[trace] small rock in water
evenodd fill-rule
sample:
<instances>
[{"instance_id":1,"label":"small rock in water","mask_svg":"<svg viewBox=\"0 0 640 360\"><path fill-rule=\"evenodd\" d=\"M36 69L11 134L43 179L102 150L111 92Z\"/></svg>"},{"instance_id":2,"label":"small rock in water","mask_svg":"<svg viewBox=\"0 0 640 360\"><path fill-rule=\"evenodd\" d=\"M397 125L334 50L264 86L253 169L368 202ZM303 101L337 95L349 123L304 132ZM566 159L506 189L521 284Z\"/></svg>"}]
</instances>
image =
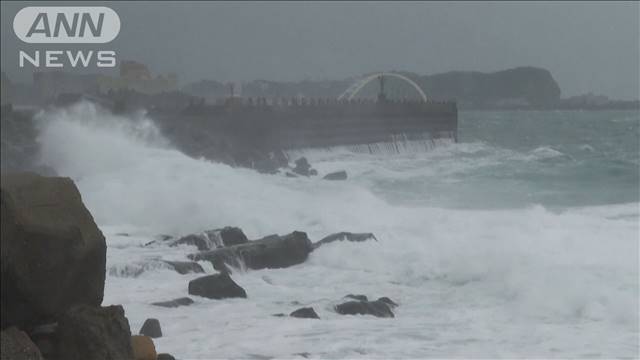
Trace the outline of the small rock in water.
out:
<instances>
[{"instance_id":1,"label":"small rock in water","mask_svg":"<svg viewBox=\"0 0 640 360\"><path fill-rule=\"evenodd\" d=\"M245 266L250 269L257 270L267 268L284 268L302 263L308 258L309 253L313 250L311 241L304 232L295 231L290 234L282 236L275 235L271 235L259 240L251 241L247 243L213 250L196 254L188 255L190 259L196 261L206 260L211 262L216 270L223 272L229 272L225 264L238 268Z\"/></svg>"},{"instance_id":2,"label":"small rock in water","mask_svg":"<svg viewBox=\"0 0 640 360\"><path fill-rule=\"evenodd\" d=\"M183 244L192 245L196 246L201 251L211 250L216 248L237 245L247 243L248 239L241 229L236 227L226 227L221 229L207 230L200 234L191 234L183 237L169 244L171 246L175 246Z\"/></svg>"},{"instance_id":3,"label":"small rock in water","mask_svg":"<svg viewBox=\"0 0 640 360\"><path fill-rule=\"evenodd\" d=\"M294 311L290 314L291 317L302 318L320 319L316 312L315 311L312 307L303 307L305 308L301 308Z\"/></svg>"},{"instance_id":4,"label":"small rock in water","mask_svg":"<svg viewBox=\"0 0 640 360\"><path fill-rule=\"evenodd\" d=\"M139 333L141 335L143 335L148 336L152 338L157 338L162 337L162 333L160 323L158 319L152 318L146 319Z\"/></svg>"},{"instance_id":5,"label":"small rock in water","mask_svg":"<svg viewBox=\"0 0 640 360\"><path fill-rule=\"evenodd\" d=\"M295 161L295 167L293 168L293 172L297 174L305 176L310 176L309 172L311 168L311 167L308 161L305 157L301 157Z\"/></svg>"},{"instance_id":6,"label":"small rock in water","mask_svg":"<svg viewBox=\"0 0 640 360\"><path fill-rule=\"evenodd\" d=\"M346 180L347 178L347 172L343 170L342 171L338 171L336 172L330 173L324 176L323 179L328 180Z\"/></svg>"},{"instance_id":7,"label":"small rock in water","mask_svg":"<svg viewBox=\"0 0 640 360\"><path fill-rule=\"evenodd\" d=\"M197 273L204 273L204 270L198 263L194 262L171 261L170 261L163 261L171 266L174 270L180 274Z\"/></svg>"},{"instance_id":8,"label":"small rock in water","mask_svg":"<svg viewBox=\"0 0 640 360\"><path fill-rule=\"evenodd\" d=\"M224 273L211 275L198 278L189 282L188 291L190 295L194 295L201 296L212 299L237 298L246 298L247 295L244 289L234 282L228 274Z\"/></svg>"},{"instance_id":9,"label":"small rock in water","mask_svg":"<svg viewBox=\"0 0 640 360\"><path fill-rule=\"evenodd\" d=\"M161 353L157 356L156 360L176 360L175 357L170 354L166 353Z\"/></svg>"},{"instance_id":10,"label":"small rock in water","mask_svg":"<svg viewBox=\"0 0 640 360\"><path fill-rule=\"evenodd\" d=\"M375 301L351 301L341 304L337 305L335 308L336 312L343 315L372 315L377 317L392 318L394 317L394 315L390 308L388 304L382 301L377 300Z\"/></svg>"},{"instance_id":11,"label":"small rock in water","mask_svg":"<svg viewBox=\"0 0 640 360\"><path fill-rule=\"evenodd\" d=\"M324 238L313 244L314 250L321 246L330 243L337 241L364 242L362 241L373 240L377 241L377 239L373 233L358 233L344 232L340 232L329 235Z\"/></svg>"},{"instance_id":12,"label":"small rock in water","mask_svg":"<svg viewBox=\"0 0 640 360\"><path fill-rule=\"evenodd\" d=\"M351 298L360 301L368 301L368 299L366 295L359 295L349 294L344 297L346 298Z\"/></svg>"},{"instance_id":13,"label":"small rock in water","mask_svg":"<svg viewBox=\"0 0 640 360\"><path fill-rule=\"evenodd\" d=\"M390 299L391 298L386 297L382 297L377 300L385 303L391 307L392 308L394 308L398 306L398 304Z\"/></svg>"},{"instance_id":14,"label":"small rock in water","mask_svg":"<svg viewBox=\"0 0 640 360\"><path fill-rule=\"evenodd\" d=\"M179 298L167 301L159 302L155 302L150 305L152 305L164 307L173 308L181 306L187 306L194 303L194 302L191 298L187 297L181 297L183 298Z\"/></svg>"}]
</instances>

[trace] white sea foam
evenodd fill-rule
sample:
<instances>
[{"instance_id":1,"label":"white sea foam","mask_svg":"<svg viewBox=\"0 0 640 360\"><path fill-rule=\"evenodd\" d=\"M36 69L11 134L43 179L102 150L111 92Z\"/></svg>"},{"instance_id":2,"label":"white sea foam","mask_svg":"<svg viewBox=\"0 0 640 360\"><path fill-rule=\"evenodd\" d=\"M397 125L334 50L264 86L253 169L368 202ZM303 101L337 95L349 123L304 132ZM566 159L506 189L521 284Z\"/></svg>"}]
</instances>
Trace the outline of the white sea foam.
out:
<instances>
[{"instance_id":1,"label":"white sea foam","mask_svg":"<svg viewBox=\"0 0 640 360\"><path fill-rule=\"evenodd\" d=\"M437 175L437 171L469 171L475 166L483 169L508 158L530 156L503 149L489 155L486 143L450 145L426 155L417 154L392 155L306 152L321 173L347 167L355 179L333 183L315 178L288 178L278 175L266 175L187 157L166 144L144 116L133 122L97 112L87 103L65 112L42 114L43 161L76 180L85 202L108 237L108 268L116 270L107 277L105 304L122 303L135 333L147 317L160 318L164 336L156 341L157 349L186 359L239 358L301 358L295 353L308 353L317 358L534 357L638 357L638 204L573 208L553 212L540 205L501 210L456 210L429 205L391 204L372 193L367 177L398 178L397 186L403 186L402 178ZM172 309L150 306L151 302L187 296L187 283L198 274L180 275L166 268L143 265L160 259L185 260L195 247L141 246L160 233L179 235L229 225L240 226L250 238L296 230L305 230L313 241L336 231L374 232L379 242L329 244L315 251L306 263L287 269L240 272L233 279L246 289L249 298L217 301L195 297L194 305ZM394 319L336 315L330 308L347 293L361 293L371 297L388 296L400 303ZM272 317L273 313L288 313L302 306L314 306L322 321ZM131 267L145 269L134 277L124 277L117 271ZM477 161L458 162L460 152L477 156ZM436 170L411 164L432 163ZM210 264L203 263L208 272L214 272Z\"/></svg>"}]
</instances>

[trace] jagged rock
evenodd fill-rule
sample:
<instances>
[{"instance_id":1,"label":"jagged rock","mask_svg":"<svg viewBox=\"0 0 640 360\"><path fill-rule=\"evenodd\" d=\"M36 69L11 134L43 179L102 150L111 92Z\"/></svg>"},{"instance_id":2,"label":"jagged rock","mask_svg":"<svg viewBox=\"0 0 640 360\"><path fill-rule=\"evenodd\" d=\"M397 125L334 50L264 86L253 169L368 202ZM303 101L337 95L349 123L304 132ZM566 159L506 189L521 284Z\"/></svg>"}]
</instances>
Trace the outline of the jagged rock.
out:
<instances>
[{"instance_id":1,"label":"jagged rock","mask_svg":"<svg viewBox=\"0 0 640 360\"><path fill-rule=\"evenodd\" d=\"M372 315L378 317L392 318L395 316L387 303L379 300L374 301L350 301L340 304L335 307L336 312L343 315Z\"/></svg>"},{"instance_id":2,"label":"jagged rock","mask_svg":"<svg viewBox=\"0 0 640 360\"><path fill-rule=\"evenodd\" d=\"M106 251L105 238L96 225L93 218L82 202L80 194L71 179L59 177L45 177L30 173L2 174L1 181L1 258L1 328L16 325L23 328L40 323L50 322L75 304L100 305L103 298L105 275Z\"/></svg>"},{"instance_id":3,"label":"jagged rock","mask_svg":"<svg viewBox=\"0 0 640 360\"><path fill-rule=\"evenodd\" d=\"M374 234L370 233L360 233L342 232L332 234L324 238L313 244L314 250L321 246L330 243L337 241L364 242L362 241L373 240L378 241Z\"/></svg>"},{"instance_id":4,"label":"jagged rock","mask_svg":"<svg viewBox=\"0 0 640 360\"><path fill-rule=\"evenodd\" d=\"M166 353L161 353L157 356L156 360L176 360L175 357L170 354Z\"/></svg>"},{"instance_id":5,"label":"jagged rock","mask_svg":"<svg viewBox=\"0 0 640 360\"><path fill-rule=\"evenodd\" d=\"M187 306L194 303L194 302L191 298L187 297L181 297L183 298L179 298L167 301L159 302L155 302L150 305L152 305L164 307L173 308L181 306Z\"/></svg>"},{"instance_id":6,"label":"jagged rock","mask_svg":"<svg viewBox=\"0 0 640 360\"><path fill-rule=\"evenodd\" d=\"M343 170L342 171L338 171L336 172L330 173L324 176L323 179L328 180L346 180L347 178L347 172Z\"/></svg>"},{"instance_id":7,"label":"jagged rock","mask_svg":"<svg viewBox=\"0 0 640 360\"><path fill-rule=\"evenodd\" d=\"M133 350L134 360L157 360L157 355L156 350L153 342L151 338L147 336L137 335L133 335L130 340Z\"/></svg>"},{"instance_id":8,"label":"jagged rock","mask_svg":"<svg viewBox=\"0 0 640 360\"><path fill-rule=\"evenodd\" d=\"M0 359L13 360L42 360L43 358L39 349L24 332L15 327L10 327L0 332Z\"/></svg>"},{"instance_id":9,"label":"jagged rock","mask_svg":"<svg viewBox=\"0 0 640 360\"><path fill-rule=\"evenodd\" d=\"M234 282L228 274L224 273L211 275L198 278L189 282L188 291L190 295L194 295L206 297L212 299L236 298L238 297L246 299L247 295L244 289Z\"/></svg>"},{"instance_id":10,"label":"jagged rock","mask_svg":"<svg viewBox=\"0 0 640 360\"><path fill-rule=\"evenodd\" d=\"M363 295L359 295L349 294L344 297L346 298L351 298L360 301L368 301L368 300L367 296Z\"/></svg>"},{"instance_id":11,"label":"jagged rock","mask_svg":"<svg viewBox=\"0 0 640 360\"><path fill-rule=\"evenodd\" d=\"M319 317L312 307L306 307L295 310L288 316L299 318L303 318L320 319Z\"/></svg>"},{"instance_id":12,"label":"jagged rock","mask_svg":"<svg viewBox=\"0 0 640 360\"><path fill-rule=\"evenodd\" d=\"M394 308L398 306L400 306L395 302L390 299L391 298L385 297L380 297L382 298L378 298L378 302L379 301L386 303L390 308Z\"/></svg>"},{"instance_id":13,"label":"jagged rock","mask_svg":"<svg viewBox=\"0 0 640 360\"><path fill-rule=\"evenodd\" d=\"M207 260L213 264L214 268L220 271L224 271L224 263L240 269L243 265L250 269L279 268L284 268L304 262L313 248L311 243L306 234L307 233L295 231L293 233L283 236L271 235L259 240L251 241L245 244L237 245L191 255L188 257L195 261Z\"/></svg>"},{"instance_id":14,"label":"jagged rock","mask_svg":"<svg viewBox=\"0 0 640 360\"><path fill-rule=\"evenodd\" d=\"M163 261L167 264L171 266L174 270L180 274L197 273L204 273L204 270L198 263L194 262L169 261L168 261Z\"/></svg>"},{"instance_id":15,"label":"jagged rock","mask_svg":"<svg viewBox=\"0 0 640 360\"><path fill-rule=\"evenodd\" d=\"M67 360L133 360L134 356L131 341L131 334L128 320L124 314L124 309L119 305L104 307L92 307L85 305L80 305L71 307L59 320L57 330L59 358Z\"/></svg>"},{"instance_id":16,"label":"jagged rock","mask_svg":"<svg viewBox=\"0 0 640 360\"><path fill-rule=\"evenodd\" d=\"M192 234L181 238L171 243L170 246L176 246L182 244L192 245L197 246L198 250L203 251L214 249L219 247L232 246L249 242L247 238L240 228L234 227L226 227L224 228L205 231L200 234Z\"/></svg>"},{"instance_id":17,"label":"jagged rock","mask_svg":"<svg viewBox=\"0 0 640 360\"><path fill-rule=\"evenodd\" d=\"M292 169L294 173L305 176L310 176L309 172L311 168L311 167L308 161L305 157L302 157L296 160L295 161L295 167Z\"/></svg>"},{"instance_id":18,"label":"jagged rock","mask_svg":"<svg viewBox=\"0 0 640 360\"><path fill-rule=\"evenodd\" d=\"M140 335L144 335L153 338L157 338L162 337L162 332L159 320L154 318L148 318L144 323L141 328L139 332Z\"/></svg>"}]
</instances>

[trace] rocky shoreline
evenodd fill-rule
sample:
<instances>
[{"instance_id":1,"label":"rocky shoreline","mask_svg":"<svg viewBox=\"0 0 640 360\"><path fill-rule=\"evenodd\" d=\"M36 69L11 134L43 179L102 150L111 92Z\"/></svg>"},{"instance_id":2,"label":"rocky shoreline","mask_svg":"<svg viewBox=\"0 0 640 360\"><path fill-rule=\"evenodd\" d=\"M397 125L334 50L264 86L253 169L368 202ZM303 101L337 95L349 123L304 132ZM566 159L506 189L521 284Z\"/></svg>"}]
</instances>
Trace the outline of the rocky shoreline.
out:
<instances>
[{"instance_id":1,"label":"rocky shoreline","mask_svg":"<svg viewBox=\"0 0 640 360\"><path fill-rule=\"evenodd\" d=\"M71 179L62 177L47 177L31 173L3 173L1 185L2 226L1 247L2 359L40 359L55 360L80 359L113 360L129 359L134 360L175 359L171 354L157 354L152 338L163 337L160 320L153 318L146 319L138 335L133 334L122 305L103 305L107 249L105 238L82 201L81 195ZM165 307L189 306L198 297L218 299L251 297L251 288L243 289L232 278L237 271L286 268L304 263L311 253L329 243L340 241L378 241L371 233L335 233L315 242L310 241L305 232L295 231L286 235L270 235L250 241L239 227L226 227L178 237L163 236L143 246L160 247L191 246L195 251L184 261L157 260L158 264L182 274L199 273L203 275L190 281L184 297L155 302L150 305ZM397 303L385 296L371 302L366 295L349 294L339 299L333 310L340 315L368 315L392 318ZM289 317L322 320L311 306L288 310ZM206 273L197 261L209 261L217 273ZM281 312L264 316L288 316Z\"/></svg>"}]
</instances>

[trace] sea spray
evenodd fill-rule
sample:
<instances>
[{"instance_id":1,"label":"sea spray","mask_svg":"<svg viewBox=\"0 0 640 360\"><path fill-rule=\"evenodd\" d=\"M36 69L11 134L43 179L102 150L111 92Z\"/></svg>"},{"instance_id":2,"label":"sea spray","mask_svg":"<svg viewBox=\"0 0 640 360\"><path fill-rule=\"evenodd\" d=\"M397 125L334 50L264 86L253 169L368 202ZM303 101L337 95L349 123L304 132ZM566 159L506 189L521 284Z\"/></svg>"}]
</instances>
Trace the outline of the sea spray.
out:
<instances>
[{"instance_id":1,"label":"sea spray","mask_svg":"<svg viewBox=\"0 0 640 360\"><path fill-rule=\"evenodd\" d=\"M570 153L555 144L536 144L524 149L497 145L484 139L436 148L425 154L356 154L345 149L331 153L307 152L313 165L322 172L344 168L351 173L347 182L327 182L317 177L292 179L190 158L171 147L142 113L137 118L123 118L105 113L85 103L70 109L41 113L42 161L76 180L84 200L108 238L108 265L115 275L108 276L105 303L124 303L132 327L137 329L148 316L162 319L165 336L157 341L158 348L188 358L247 357L254 353L286 359L302 351L318 357L383 358L474 356L578 357L596 353L606 357L637 356L638 325L638 203L633 191L627 194L629 201L610 205L594 195L588 205L574 206L568 202L552 208L538 199L550 189L545 177L567 181L573 177L549 171L571 171L580 158L549 162L547 148ZM241 226L250 238L303 229L313 241L336 231L374 232L379 241L359 243L340 242L321 247L304 264L288 269L238 272L233 279L248 291L248 299L223 301L196 299L196 304L176 310L153 307L149 303L185 296L187 282L198 275L179 275L166 268L140 265L145 271L131 278L117 270L160 258L182 260L195 248L142 247L157 234L181 235L228 225ZM394 319L384 320L336 315L330 308L347 293L388 296L401 304ZM274 313L294 311L293 302L316 308L322 320L313 324L270 317ZM132 236L117 236L124 231Z\"/></svg>"}]
</instances>

